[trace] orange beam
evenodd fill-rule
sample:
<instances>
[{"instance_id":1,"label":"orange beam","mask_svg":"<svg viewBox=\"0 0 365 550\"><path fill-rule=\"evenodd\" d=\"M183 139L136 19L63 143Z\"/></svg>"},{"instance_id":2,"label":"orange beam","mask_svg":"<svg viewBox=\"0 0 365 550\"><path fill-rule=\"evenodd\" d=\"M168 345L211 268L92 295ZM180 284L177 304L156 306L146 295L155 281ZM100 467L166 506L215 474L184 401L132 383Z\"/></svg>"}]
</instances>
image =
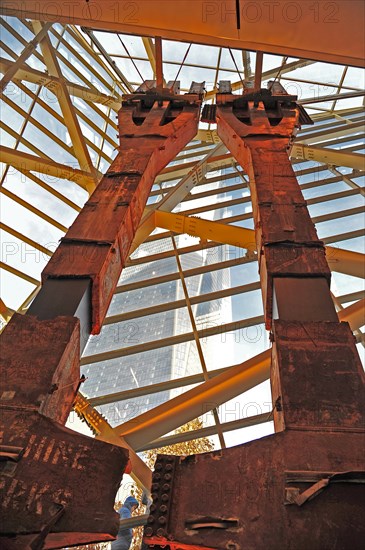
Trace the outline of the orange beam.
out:
<instances>
[{"instance_id":1,"label":"orange beam","mask_svg":"<svg viewBox=\"0 0 365 550\"><path fill-rule=\"evenodd\" d=\"M240 1L240 29L237 28L236 0L195 1L175 0L141 0L137 2L94 0L88 3L83 0L75 0L71 2L50 2L46 0L24 0L20 2L2 2L2 14L37 20L75 24L101 30L107 30L144 36L160 36L167 39L249 50L362 67L365 47L363 28L365 17L365 3L358 0L338 0L334 2L290 2L283 0L272 2L262 2Z\"/></svg>"}]
</instances>

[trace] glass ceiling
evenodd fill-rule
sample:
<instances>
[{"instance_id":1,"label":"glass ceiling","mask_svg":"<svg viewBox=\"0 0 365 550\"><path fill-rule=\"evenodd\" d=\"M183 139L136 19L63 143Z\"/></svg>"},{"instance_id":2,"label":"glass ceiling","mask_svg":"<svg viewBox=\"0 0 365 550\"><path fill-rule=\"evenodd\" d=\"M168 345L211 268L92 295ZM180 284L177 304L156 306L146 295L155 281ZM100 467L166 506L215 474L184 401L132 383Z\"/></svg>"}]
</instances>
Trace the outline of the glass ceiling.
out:
<instances>
[{"instance_id":1,"label":"glass ceiling","mask_svg":"<svg viewBox=\"0 0 365 550\"><path fill-rule=\"evenodd\" d=\"M116 118L122 94L136 90L144 80L154 79L154 41L150 38L102 32L53 23L42 42L25 56L26 47L42 28L39 23L5 16L1 21L1 67L3 90L1 101L1 231L2 247L1 270L1 320L4 325L15 311L25 312L40 287L41 272L63 236L114 157L118 146ZM82 360L82 371L88 379L81 390L114 427L202 383L211 373L243 362L270 347L264 325L256 256L240 247L201 240L187 235L173 235L168 229L156 228L131 255L123 272L100 336L91 337ZM360 155L364 155L364 71L357 68L263 54L262 86L277 78L290 94L296 94L316 124L302 129L295 140L307 151L292 150L293 165L320 238L333 247L364 253L364 173ZM246 174L219 142L214 125L200 123L201 132L156 179L147 205L156 205L199 165L201 177L172 212L253 229L252 211ZM181 93L187 92L192 81L205 81L206 101L214 103L218 81L231 79L238 94L244 80L254 79L256 53L162 40L164 80L180 80ZM213 416L211 403L203 413L205 434L211 436L216 447L234 445L272 432L270 387L267 381L219 406ZM338 312L364 297L363 279L334 271L331 289ZM361 326L354 331L360 348L365 342ZM163 442L148 442L140 448L154 447Z\"/></svg>"}]
</instances>

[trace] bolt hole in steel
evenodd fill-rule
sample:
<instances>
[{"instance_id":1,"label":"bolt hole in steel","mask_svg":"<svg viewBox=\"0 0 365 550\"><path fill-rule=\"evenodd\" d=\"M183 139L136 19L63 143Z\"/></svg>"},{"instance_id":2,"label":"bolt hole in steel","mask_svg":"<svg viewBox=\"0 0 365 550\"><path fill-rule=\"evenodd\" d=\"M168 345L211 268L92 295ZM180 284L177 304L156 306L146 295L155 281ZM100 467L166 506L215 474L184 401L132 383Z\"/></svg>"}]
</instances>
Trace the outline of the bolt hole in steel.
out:
<instances>
[{"instance_id":1,"label":"bolt hole in steel","mask_svg":"<svg viewBox=\"0 0 365 550\"><path fill-rule=\"evenodd\" d=\"M193 530L200 529L223 529L236 528L240 526L238 520L226 519L218 518L204 517L196 519L192 520L185 521L185 529Z\"/></svg>"}]
</instances>

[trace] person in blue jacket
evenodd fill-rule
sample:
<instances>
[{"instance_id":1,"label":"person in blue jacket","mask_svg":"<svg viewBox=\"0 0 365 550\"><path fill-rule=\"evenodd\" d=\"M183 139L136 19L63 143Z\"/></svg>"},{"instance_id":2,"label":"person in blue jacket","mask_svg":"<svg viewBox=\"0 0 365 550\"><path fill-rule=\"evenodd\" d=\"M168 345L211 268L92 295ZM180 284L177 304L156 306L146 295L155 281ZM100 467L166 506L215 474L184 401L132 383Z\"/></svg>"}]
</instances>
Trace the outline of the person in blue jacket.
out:
<instances>
[{"instance_id":1,"label":"person in blue jacket","mask_svg":"<svg viewBox=\"0 0 365 550\"><path fill-rule=\"evenodd\" d=\"M112 550L129 550L132 540L133 536L133 532L132 528L124 528L120 527L116 540L112 542L111 547ZM122 507L118 511L120 519L124 519L131 518L133 511L137 509L139 505L139 503L135 497L129 495L126 499Z\"/></svg>"}]
</instances>

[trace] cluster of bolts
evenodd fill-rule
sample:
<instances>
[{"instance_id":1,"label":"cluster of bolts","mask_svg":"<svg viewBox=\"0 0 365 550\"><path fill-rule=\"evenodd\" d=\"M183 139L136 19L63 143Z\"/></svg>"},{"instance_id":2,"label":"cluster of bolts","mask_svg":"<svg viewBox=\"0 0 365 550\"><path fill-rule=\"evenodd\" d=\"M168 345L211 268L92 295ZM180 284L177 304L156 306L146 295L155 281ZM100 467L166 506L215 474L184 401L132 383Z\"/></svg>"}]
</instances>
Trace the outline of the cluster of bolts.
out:
<instances>
[{"instance_id":1,"label":"cluster of bolts","mask_svg":"<svg viewBox=\"0 0 365 550\"><path fill-rule=\"evenodd\" d=\"M147 521L147 525L144 530L144 537L150 537L154 535L163 537L167 536L168 515L170 504L175 457L159 455L155 466L155 470L152 478L151 495L153 502L150 507L150 514Z\"/></svg>"}]
</instances>

